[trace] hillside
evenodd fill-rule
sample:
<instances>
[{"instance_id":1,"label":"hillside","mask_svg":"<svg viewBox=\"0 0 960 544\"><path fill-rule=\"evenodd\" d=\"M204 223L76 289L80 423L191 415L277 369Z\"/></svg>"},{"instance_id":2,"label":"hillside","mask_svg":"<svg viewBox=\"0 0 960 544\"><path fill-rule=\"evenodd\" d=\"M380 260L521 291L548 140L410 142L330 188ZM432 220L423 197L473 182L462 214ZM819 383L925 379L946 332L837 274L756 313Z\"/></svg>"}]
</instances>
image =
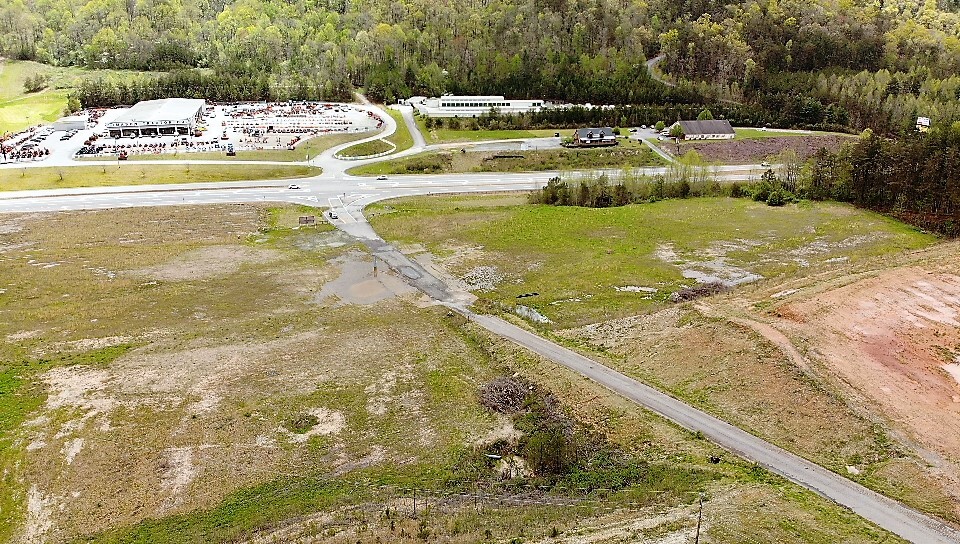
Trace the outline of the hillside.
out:
<instances>
[{"instance_id":1,"label":"hillside","mask_svg":"<svg viewBox=\"0 0 960 544\"><path fill-rule=\"evenodd\" d=\"M267 76L291 96L343 97L360 85L374 98L391 99L415 94L464 93L533 97L595 103L737 103L728 116L787 125L807 125L906 128L917 107L956 119L955 93L960 65L960 16L953 0L920 4L907 0L877 4L865 2L767 2L564 0L505 0L493 2L411 0L313 1L249 0L147 0L127 3L86 0L25 0L0 7L0 54L58 65L156 70L208 67L229 75ZM660 68L681 84L669 88L649 78L642 60L663 54Z\"/></svg>"}]
</instances>

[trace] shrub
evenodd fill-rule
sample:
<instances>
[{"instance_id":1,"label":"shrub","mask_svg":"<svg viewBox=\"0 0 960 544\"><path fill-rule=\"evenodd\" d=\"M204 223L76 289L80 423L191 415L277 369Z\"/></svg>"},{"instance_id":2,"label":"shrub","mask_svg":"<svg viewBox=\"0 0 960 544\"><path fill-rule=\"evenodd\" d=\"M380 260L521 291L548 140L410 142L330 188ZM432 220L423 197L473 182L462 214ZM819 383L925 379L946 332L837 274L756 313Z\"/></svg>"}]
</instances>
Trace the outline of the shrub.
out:
<instances>
[{"instance_id":1,"label":"shrub","mask_svg":"<svg viewBox=\"0 0 960 544\"><path fill-rule=\"evenodd\" d=\"M782 206L786 203L787 199L787 194L781 189L773 189L770 193L766 201L768 206Z\"/></svg>"}]
</instances>

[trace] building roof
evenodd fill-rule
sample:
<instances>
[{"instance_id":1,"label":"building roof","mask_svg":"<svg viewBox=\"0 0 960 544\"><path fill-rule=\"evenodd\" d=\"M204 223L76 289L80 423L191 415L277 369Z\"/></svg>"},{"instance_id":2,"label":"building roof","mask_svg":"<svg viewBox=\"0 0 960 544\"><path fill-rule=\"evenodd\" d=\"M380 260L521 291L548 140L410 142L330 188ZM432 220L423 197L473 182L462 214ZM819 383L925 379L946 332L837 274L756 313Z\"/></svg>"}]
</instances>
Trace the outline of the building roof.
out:
<instances>
[{"instance_id":1,"label":"building roof","mask_svg":"<svg viewBox=\"0 0 960 544\"><path fill-rule=\"evenodd\" d=\"M678 121L685 135L714 134L735 134L735 131L728 120L698 120L694 121Z\"/></svg>"},{"instance_id":2,"label":"building roof","mask_svg":"<svg viewBox=\"0 0 960 544\"><path fill-rule=\"evenodd\" d=\"M487 96L465 95L443 95L438 98L446 100L469 101L503 101L506 99L502 96L495 96L491 95Z\"/></svg>"},{"instance_id":3,"label":"building roof","mask_svg":"<svg viewBox=\"0 0 960 544\"><path fill-rule=\"evenodd\" d=\"M591 138L606 137L615 138L612 127L595 127L593 128L583 128L577 129L576 134L577 138L582 139Z\"/></svg>"},{"instance_id":4,"label":"building roof","mask_svg":"<svg viewBox=\"0 0 960 544\"><path fill-rule=\"evenodd\" d=\"M188 120L194 117L200 109L204 107L205 101L201 99L169 98L139 102L109 124L125 124L173 122Z\"/></svg>"}]
</instances>

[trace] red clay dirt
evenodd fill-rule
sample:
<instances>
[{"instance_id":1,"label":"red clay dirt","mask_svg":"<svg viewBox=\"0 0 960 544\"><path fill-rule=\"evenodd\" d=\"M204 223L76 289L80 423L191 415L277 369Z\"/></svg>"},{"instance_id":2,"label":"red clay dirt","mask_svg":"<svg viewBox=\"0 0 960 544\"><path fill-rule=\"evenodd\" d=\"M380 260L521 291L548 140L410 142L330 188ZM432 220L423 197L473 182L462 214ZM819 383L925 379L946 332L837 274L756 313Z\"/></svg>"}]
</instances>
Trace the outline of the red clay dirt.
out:
<instances>
[{"instance_id":1,"label":"red clay dirt","mask_svg":"<svg viewBox=\"0 0 960 544\"><path fill-rule=\"evenodd\" d=\"M960 369L957 363L960 346L960 277L951 270L933 270L912 266L891 269L869 278L822 292L810 298L786 304L776 313L785 318L778 325L810 340L811 357L819 360L842 380L881 408L882 413L926 449L935 452L956 466L960 463Z\"/></svg>"}]
</instances>

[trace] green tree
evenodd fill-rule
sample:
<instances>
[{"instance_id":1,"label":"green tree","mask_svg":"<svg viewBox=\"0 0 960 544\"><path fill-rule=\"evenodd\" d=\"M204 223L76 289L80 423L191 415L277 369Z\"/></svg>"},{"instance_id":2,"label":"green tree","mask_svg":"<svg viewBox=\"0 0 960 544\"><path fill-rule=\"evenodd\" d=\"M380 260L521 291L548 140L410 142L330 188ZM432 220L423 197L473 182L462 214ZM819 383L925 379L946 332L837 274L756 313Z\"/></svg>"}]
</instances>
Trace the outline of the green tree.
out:
<instances>
[{"instance_id":1,"label":"green tree","mask_svg":"<svg viewBox=\"0 0 960 544\"><path fill-rule=\"evenodd\" d=\"M697 117L697 120L713 120L714 118L713 114L712 113L709 109L705 108L701 110Z\"/></svg>"}]
</instances>

